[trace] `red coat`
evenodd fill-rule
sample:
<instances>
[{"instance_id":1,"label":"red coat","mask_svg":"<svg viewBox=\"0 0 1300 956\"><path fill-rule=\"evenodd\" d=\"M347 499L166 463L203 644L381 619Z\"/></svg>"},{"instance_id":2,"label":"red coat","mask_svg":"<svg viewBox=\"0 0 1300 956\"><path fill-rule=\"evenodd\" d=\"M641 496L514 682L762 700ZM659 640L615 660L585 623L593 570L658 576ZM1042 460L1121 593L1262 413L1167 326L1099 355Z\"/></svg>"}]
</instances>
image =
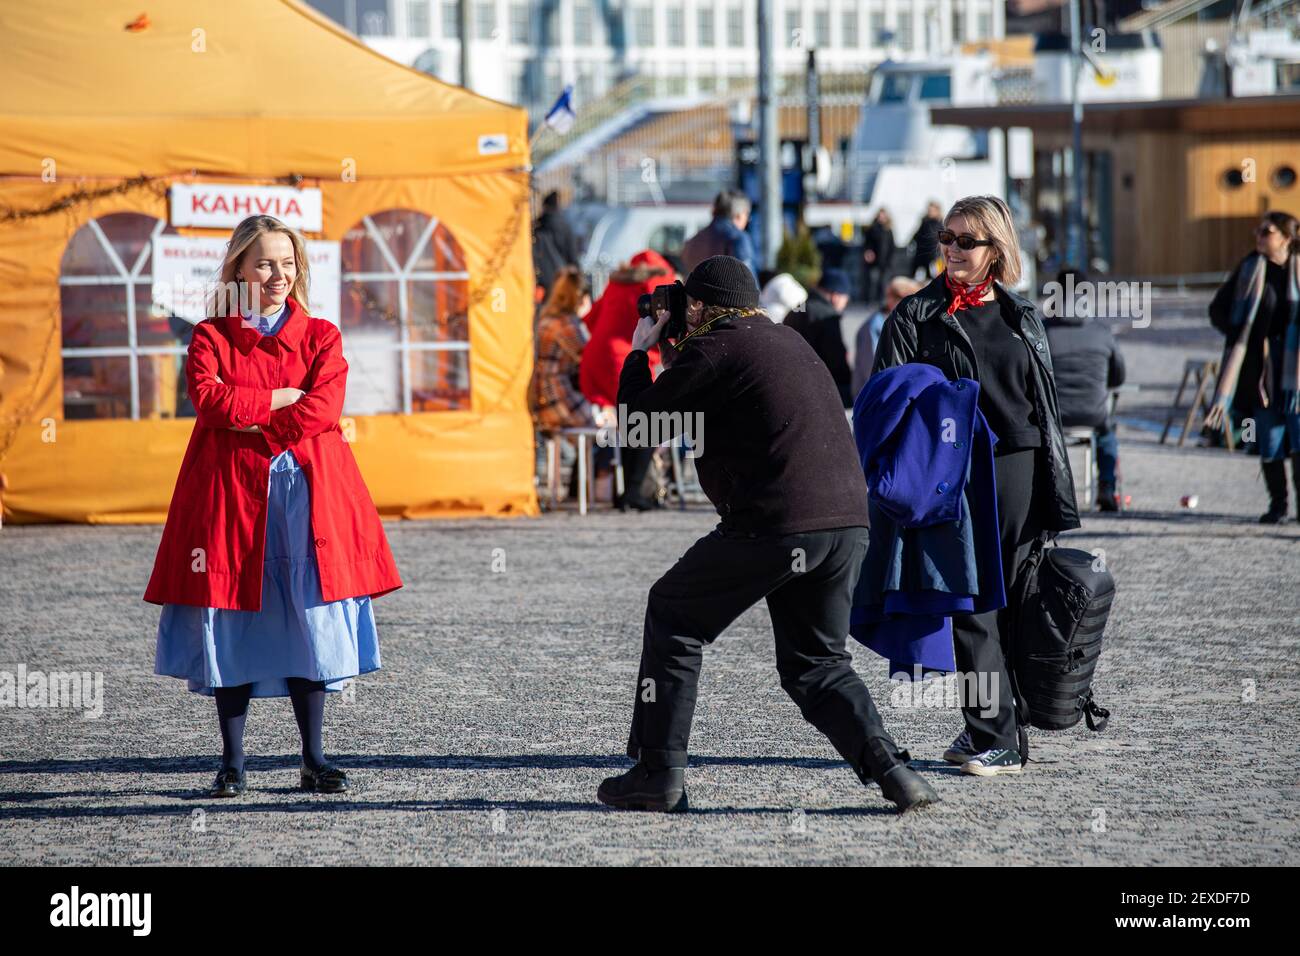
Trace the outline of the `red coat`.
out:
<instances>
[{"instance_id":1,"label":"red coat","mask_svg":"<svg viewBox=\"0 0 1300 956\"><path fill-rule=\"evenodd\" d=\"M260 611L271 457L290 448L302 468L310 490L311 522L323 601L387 593L402 584L377 511L339 426L347 373L339 329L327 321L309 316L293 298L287 299L290 312L276 336L263 336L236 316L205 320L194 328L185 369L197 418L178 478L144 601L252 611ZM296 387L307 393L295 404L271 412L272 389ZM261 432L239 432L230 429L256 424Z\"/></svg>"},{"instance_id":2,"label":"red coat","mask_svg":"<svg viewBox=\"0 0 1300 956\"><path fill-rule=\"evenodd\" d=\"M580 368L580 388L588 400L596 404L611 406L616 405L618 383L623 364L631 349L631 338L638 322L637 301L641 294L648 293L656 286L673 282L675 277L671 263L650 249L633 255L629 266L617 270L611 274L609 283L585 319L593 335L583 351ZM658 351L656 347L649 352L652 367L658 360Z\"/></svg>"}]
</instances>

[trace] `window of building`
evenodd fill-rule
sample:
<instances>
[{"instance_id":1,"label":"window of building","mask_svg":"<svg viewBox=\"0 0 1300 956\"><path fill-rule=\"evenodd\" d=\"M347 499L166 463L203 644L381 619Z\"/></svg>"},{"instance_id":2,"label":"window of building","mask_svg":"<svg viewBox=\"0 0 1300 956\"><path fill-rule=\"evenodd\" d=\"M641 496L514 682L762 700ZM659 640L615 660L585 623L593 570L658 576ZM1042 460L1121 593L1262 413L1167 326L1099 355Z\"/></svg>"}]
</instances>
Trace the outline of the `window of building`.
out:
<instances>
[{"instance_id":1,"label":"window of building","mask_svg":"<svg viewBox=\"0 0 1300 956\"><path fill-rule=\"evenodd\" d=\"M573 8L573 43L578 46L590 46L593 42L593 9L590 2L577 2Z\"/></svg>"},{"instance_id":2,"label":"window of building","mask_svg":"<svg viewBox=\"0 0 1300 956\"><path fill-rule=\"evenodd\" d=\"M683 47L685 43L685 11L681 4L672 4L665 9L666 45L673 47Z\"/></svg>"},{"instance_id":3,"label":"window of building","mask_svg":"<svg viewBox=\"0 0 1300 956\"><path fill-rule=\"evenodd\" d=\"M431 34L429 0L408 0L407 7L407 35L412 38L425 39L429 38Z\"/></svg>"},{"instance_id":4,"label":"window of building","mask_svg":"<svg viewBox=\"0 0 1300 956\"><path fill-rule=\"evenodd\" d=\"M841 11L841 43L844 48L855 49L860 46L859 27L859 14L857 8L848 8Z\"/></svg>"},{"instance_id":5,"label":"window of building","mask_svg":"<svg viewBox=\"0 0 1300 956\"><path fill-rule=\"evenodd\" d=\"M484 40L492 39L496 26L496 10L495 3L477 3L474 8L475 20L475 29L474 34L477 39Z\"/></svg>"},{"instance_id":6,"label":"window of building","mask_svg":"<svg viewBox=\"0 0 1300 956\"><path fill-rule=\"evenodd\" d=\"M697 8L697 45L701 47L711 47L715 45L714 21L714 9L711 3L706 2Z\"/></svg>"},{"instance_id":7,"label":"window of building","mask_svg":"<svg viewBox=\"0 0 1300 956\"><path fill-rule=\"evenodd\" d=\"M696 81L699 93L714 93L717 89L717 77L713 74L701 74Z\"/></svg>"},{"instance_id":8,"label":"window of building","mask_svg":"<svg viewBox=\"0 0 1300 956\"><path fill-rule=\"evenodd\" d=\"M883 36L886 30L885 14L883 8L877 7L870 10L868 15L869 27L868 46L884 46Z\"/></svg>"},{"instance_id":9,"label":"window of building","mask_svg":"<svg viewBox=\"0 0 1300 956\"><path fill-rule=\"evenodd\" d=\"M910 8L899 12L895 30L895 41L900 48L905 51L913 51L913 25Z\"/></svg>"},{"instance_id":10,"label":"window of building","mask_svg":"<svg viewBox=\"0 0 1300 956\"><path fill-rule=\"evenodd\" d=\"M632 43L644 48L653 47L655 44L654 11L653 7L641 5L633 8L632 37Z\"/></svg>"},{"instance_id":11,"label":"window of building","mask_svg":"<svg viewBox=\"0 0 1300 956\"><path fill-rule=\"evenodd\" d=\"M988 10L982 9L977 13L976 24L976 34L975 39L991 39L993 34L993 19L992 12Z\"/></svg>"},{"instance_id":12,"label":"window of building","mask_svg":"<svg viewBox=\"0 0 1300 956\"><path fill-rule=\"evenodd\" d=\"M744 15L743 7L734 4L726 9L726 22L727 46L734 48L740 48L744 46Z\"/></svg>"},{"instance_id":13,"label":"window of building","mask_svg":"<svg viewBox=\"0 0 1300 956\"><path fill-rule=\"evenodd\" d=\"M967 39L966 32L965 12L960 4L954 4L952 11L952 38L953 42L958 44L963 42Z\"/></svg>"},{"instance_id":14,"label":"window of building","mask_svg":"<svg viewBox=\"0 0 1300 956\"><path fill-rule=\"evenodd\" d=\"M365 414L469 409L470 403L468 314L469 284L462 249L446 227L426 214L411 209L391 209L364 217L344 235L341 252L342 286L340 325L350 369L344 414Z\"/></svg>"},{"instance_id":15,"label":"window of building","mask_svg":"<svg viewBox=\"0 0 1300 956\"><path fill-rule=\"evenodd\" d=\"M459 39L459 14L458 3L453 0L442 3L442 36L447 39Z\"/></svg>"},{"instance_id":16,"label":"window of building","mask_svg":"<svg viewBox=\"0 0 1300 956\"><path fill-rule=\"evenodd\" d=\"M65 250L60 267L60 290L64 417L70 419L150 419L193 416L185 410L183 364L192 325L153 306L152 241L156 236L177 234L165 221L140 213L113 213L88 222L75 232Z\"/></svg>"},{"instance_id":17,"label":"window of building","mask_svg":"<svg viewBox=\"0 0 1300 956\"><path fill-rule=\"evenodd\" d=\"M532 43L531 14L529 5L525 3L511 3L509 10L510 42L514 44L525 45Z\"/></svg>"},{"instance_id":18,"label":"window of building","mask_svg":"<svg viewBox=\"0 0 1300 956\"><path fill-rule=\"evenodd\" d=\"M785 36L786 46L792 48L801 48L807 45L802 29L802 15L796 0L787 0L793 4L786 7L784 12Z\"/></svg>"},{"instance_id":19,"label":"window of building","mask_svg":"<svg viewBox=\"0 0 1300 956\"><path fill-rule=\"evenodd\" d=\"M831 20L829 6L822 5L815 8L813 12L813 42L817 48L824 49L830 47L830 26Z\"/></svg>"}]
</instances>

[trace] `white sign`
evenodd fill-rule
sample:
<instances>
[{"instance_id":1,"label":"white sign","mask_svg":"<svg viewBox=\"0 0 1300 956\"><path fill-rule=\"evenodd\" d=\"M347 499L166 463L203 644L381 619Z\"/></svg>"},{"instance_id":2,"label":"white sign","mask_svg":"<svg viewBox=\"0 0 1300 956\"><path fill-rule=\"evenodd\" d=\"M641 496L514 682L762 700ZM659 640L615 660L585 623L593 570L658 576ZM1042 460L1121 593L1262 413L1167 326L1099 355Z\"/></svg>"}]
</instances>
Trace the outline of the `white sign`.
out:
<instances>
[{"instance_id":1,"label":"white sign","mask_svg":"<svg viewBox=\"0 0 1300 956\"><path fill-rule=\"evenodd\" d=\"M152 253L152 290L153 306L156 312L180 316L193 324L206 318L205 304L214 287L227 246L227 239L163 235L154 238ZM339 242L310 240L306 242L310 273L310 300L307 306L309 314L338 324L341 298L341 255Z\"/></svg>"},{"instance_id":2,"label":"white sign","mask_svg":"<svg viewBox=\"0 0 1300 956\"><path fill-rule=\"evenodd\" d=\"M170 221L172 226L192 226L210 228L232 228L248 216L269 215L298 230L316 232L322 231L322 205L321 190L313 188L219 184L188 184L176 183L170 187Z\"/></svg>"}]
</instances>

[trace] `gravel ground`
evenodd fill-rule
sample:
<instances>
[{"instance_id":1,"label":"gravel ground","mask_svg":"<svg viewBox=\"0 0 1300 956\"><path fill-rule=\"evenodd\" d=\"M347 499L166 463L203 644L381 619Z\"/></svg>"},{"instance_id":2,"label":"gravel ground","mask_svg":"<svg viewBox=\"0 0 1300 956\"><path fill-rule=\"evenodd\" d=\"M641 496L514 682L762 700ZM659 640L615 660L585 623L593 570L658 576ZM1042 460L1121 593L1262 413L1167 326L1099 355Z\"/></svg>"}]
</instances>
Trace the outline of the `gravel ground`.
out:
<instances>
[{"instance_id":1,"label":"gravel ground","mask_svg":"<svg viewBox=\"0 0 1300 956\"><path fill-rule=\"evenodd\" d=\"M1117 516L1090 515L1070 544L1104 551L1119 588L1095 689L1114 715L1106 732L1035 733L1033 764L1019 778L963 778L939 759L962 722L956 709L907 702L886 680L884 662L864 650L855 657L891 728L944 800L930 810L900 818L875 790L865 789L779 688L766 609L750 610L707 652L688 780L693 812L682 817L614 813L593 801L599 779L621 769L646 589L713 520L705 508L634 516L551 514L537 520L390 523L387 527L407 588L376 602L385 668L358 681L352 699L330 698L326 748L350 774L354 789L345 797L307 796L296 791L297 737L287 699L254 702L248 732L250 791L243 800L217 802L196 795L215 772L219 745L212 702L151 673L158 609L140 601L159 537L159 527L6 527L0 534L0 668L102 672L104 714L89 720L68 709L0 709L0 864L407 864L832 864L1113 863L1129 865L1300 863L1297 723L1300 718L1300 530L1256 525L1263 498L1255 459L1206 449L1159 447L1151 434L1189 353L1212 356L1217 344L1195 317L1203 302L1170 299L1150 330L1125 330L1126 349L1143 393L1124 410L1123 467L1133 510ZM1195 511L1178 506L1186 493L1200 497Z\"/></svg>"}]
</instances>

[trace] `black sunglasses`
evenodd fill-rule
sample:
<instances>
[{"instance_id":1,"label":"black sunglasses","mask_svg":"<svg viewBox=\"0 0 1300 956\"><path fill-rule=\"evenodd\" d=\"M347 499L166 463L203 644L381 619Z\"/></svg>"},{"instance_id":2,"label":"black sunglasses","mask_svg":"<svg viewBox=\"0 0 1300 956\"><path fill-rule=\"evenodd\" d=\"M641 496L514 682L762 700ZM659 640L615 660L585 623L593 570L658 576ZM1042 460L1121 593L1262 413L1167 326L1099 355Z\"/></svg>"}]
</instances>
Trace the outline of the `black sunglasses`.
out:
<instances>
[{"instance_id":1,"label":"black sunglasses","mask_svg":"<svg viewBox=\"0 0 1300 956\"><path fill-rule=\"evenodd\" d=\"M939 243L944 246L955 244L963 251L968 251L979 246L993 246L994 242L988 239L977 239L965 234L958 236L950 230L939 230L937 238Z\"/></svg>"}]
</instances>

